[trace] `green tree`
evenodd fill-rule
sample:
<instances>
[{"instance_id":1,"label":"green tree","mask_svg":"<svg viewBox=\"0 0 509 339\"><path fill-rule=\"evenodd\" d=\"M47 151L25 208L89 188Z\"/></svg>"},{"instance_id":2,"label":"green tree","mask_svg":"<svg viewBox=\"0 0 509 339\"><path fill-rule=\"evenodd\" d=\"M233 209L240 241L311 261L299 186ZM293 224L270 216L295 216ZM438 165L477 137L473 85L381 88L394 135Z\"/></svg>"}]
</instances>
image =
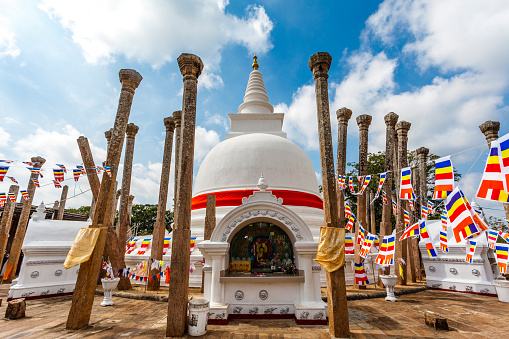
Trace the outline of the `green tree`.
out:
<instances>
[{"instance_id":1,"label":"green tree","mask_svg":"<svg viewBox=\"0 0 509 339\"><path fill-rule=\"evenodd\" d=\"M157 215L157 205L147 204L136 204L132 206L131 226L138 226L138 235L143 235L152 234ZM166 229L171 233L171 223L173 223L173 211L166 211L165 214Z\"/></svg>"},{"instance_id":2,"label":"green tree","mask_svg":"<svg viewBox=\"0 0 509 339\"><path fill-rule=\"evenodd\" d=\"M74 213L77 213L85 215L90 215L90 206L82 206L76 209L71 208L67 209L66 210L66 211Z\"/></svg>"}]
</instances>

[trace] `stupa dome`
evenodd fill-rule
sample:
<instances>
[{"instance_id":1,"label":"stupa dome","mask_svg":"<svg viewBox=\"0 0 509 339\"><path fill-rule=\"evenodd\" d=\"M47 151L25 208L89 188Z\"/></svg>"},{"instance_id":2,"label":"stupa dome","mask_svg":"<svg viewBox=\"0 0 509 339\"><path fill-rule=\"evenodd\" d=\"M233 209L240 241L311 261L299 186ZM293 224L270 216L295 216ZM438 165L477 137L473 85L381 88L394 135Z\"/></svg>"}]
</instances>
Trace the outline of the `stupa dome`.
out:
<instances>
[{"instance_id":1,"label":"stupa dome","mask_svg":"<svg viewBox=\"0 0 509 339\"><path fill-rule=\"evenodd\" d=\"M268 190L277 189L299 191L319 195L318 185L313 166L307 154L296 144L282 137L270 134L260 133L249 133L225 140L212 149L204 159L199 169L195 182L193 196L206 193L228 190L255 189L261 172L263 174L269 186Z\"/></svg>"}]
</instances>

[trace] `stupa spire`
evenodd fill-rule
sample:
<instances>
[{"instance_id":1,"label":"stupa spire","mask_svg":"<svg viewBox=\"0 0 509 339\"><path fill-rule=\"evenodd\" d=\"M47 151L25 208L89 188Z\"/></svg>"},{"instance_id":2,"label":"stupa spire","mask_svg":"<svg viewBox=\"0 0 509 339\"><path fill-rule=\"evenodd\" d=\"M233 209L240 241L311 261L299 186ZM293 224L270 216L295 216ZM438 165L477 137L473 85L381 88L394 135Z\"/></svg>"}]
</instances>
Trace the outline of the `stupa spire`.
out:
<instances>
[{"instance_id":1,"label":"stupa spire","mask_svg":"<svg viewBox=\"0 0 509 339\"><path fill-rule=\"evenodd\" d=\"M239 107L239 113L273 113L274 111L273 106L270 104L264 84L262 75L260 71L258 71L259 65L257 61L257 57L255 54L253 58L254 60L252 66L253 70L250 74L243 102Z\"/></svg>"}]
</instances>

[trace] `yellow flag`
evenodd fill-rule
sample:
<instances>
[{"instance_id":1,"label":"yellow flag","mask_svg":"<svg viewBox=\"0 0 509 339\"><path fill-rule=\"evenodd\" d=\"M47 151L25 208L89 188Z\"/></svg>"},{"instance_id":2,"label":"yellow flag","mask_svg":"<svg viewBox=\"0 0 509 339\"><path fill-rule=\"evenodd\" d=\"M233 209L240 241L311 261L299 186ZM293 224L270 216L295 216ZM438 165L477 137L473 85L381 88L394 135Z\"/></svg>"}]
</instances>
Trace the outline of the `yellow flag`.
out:
<instances>
[{"instance_id":1,"label":"yellow flag","mask_svg":"<svg viewBox=\"0 0 509 339\"><path fill-rule=\"evenodd\" d=\"M82 263L88 260L91 256L101 231L107 228L81 228L77 235L69 252L63 265L67 269Z\"/></svg>"},{"instance_id":2,"label":"yellow flag","mask_svg":"<svg viewBox=\"0 0 509 339\"><path fill-rule=\"evenodd\" d=\"M333 272L345 265L345 229L329 227L321 227L318 249L316 257L316 261L328 272Z\"/></svg>"},{"instance_id":3,"label":"yellow flag","mask_svg":"<svg viewBox=\"0 0 509 339\"><path fill-rule=\"evenodd\" d=\"M403 280L404 278L403 269L400 263L399 266L399 271L400 275L402 278Z\"/></svg>"}]
</instances>

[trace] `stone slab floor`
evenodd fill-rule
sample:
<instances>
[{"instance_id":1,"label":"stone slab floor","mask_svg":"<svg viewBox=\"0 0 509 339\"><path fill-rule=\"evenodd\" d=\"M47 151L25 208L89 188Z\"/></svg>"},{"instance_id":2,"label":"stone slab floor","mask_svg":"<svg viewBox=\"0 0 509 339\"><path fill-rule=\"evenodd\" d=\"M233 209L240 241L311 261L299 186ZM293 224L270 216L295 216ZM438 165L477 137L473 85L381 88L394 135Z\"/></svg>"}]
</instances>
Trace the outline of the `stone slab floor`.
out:
<instances>
[{"instance_id":1,"label":"stone slab floor","mask_svg":"<svg viewBox=\"0 0 509 339\"><path fill-rule=\"evenodd\" d=\"M470 338L509 338L509 304L499 302L497 298L491 297L429 290L424 292L401 296L398 303L389 303L380 298L375 299L348 301L351 334L352 338ZM85 337L98 338L164 338L167 304L162 302L114 297L115 305L111 307L100 307L101 297L95 296L90 328L75 332L65 330L65 324L71 301L70 297L33 300L27 301L27 318L12 320L3 319L6 307L6 289L4 284L0 290L0 297L4 298L0 311L0 338L81 338ZM226 326L209 326L207 336L211 338L329 338L328 326L298 326L291 320L234 320ZM447 332L433 330L424 324L423 311L432 311L446 317L452 330Z\"/></svg>"}]
</instances>

